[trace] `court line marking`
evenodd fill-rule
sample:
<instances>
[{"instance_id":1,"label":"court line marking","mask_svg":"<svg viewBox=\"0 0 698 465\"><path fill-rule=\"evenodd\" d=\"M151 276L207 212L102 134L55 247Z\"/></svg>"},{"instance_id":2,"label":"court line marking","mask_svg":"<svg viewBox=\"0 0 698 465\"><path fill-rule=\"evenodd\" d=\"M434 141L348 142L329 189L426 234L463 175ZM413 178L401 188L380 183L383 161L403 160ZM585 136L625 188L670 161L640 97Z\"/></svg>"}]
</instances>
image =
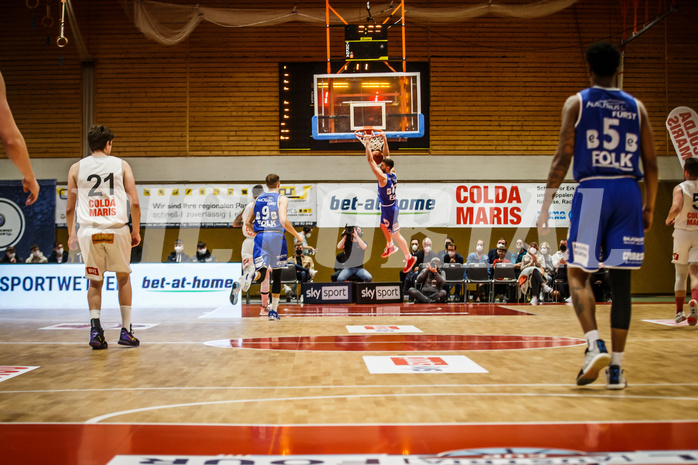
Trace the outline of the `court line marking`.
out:
<instances>
[{"instance_id":1,"label":"court line marking","mask_svg":"<svg viewBox=\"0 0 698 465\"><path fill-rule=\"evenodd\" d=\"M620 400L654 400L677 401L698 401L698 397L673 397L669 398L662 396L643 396L603 394L553 394L519 393L442 393L425 392L415 393L393 394L389 393L318 396L309 396L278 398L241 399L233 400L199 402L152 406L115 412L91 418L84 424L97 424L104 420L123 415L166 409L185 407L231 404L240 404L252 402L261 403L318 400L345 399L380 398L390 397L399 398L422 396L429 397L493 397L497 396L540 397L587 398L603 399L604 398Z\"/></svg>"},{"instance_id":2,"label":"court line marking","mask_svg":"<svg viewBox=\"0 0 698 465\"><path fill-rule=\"evenodd\" d=\"M507 387L569 387L578 388L577 384L564 383L530 384L462 384L420 384L398 385L318 385L296 386L224 386L176 387L140 387L118 388L90 388L30 390L0 391L1 394L48 393L93 392L148 391L172 391L195 390L265 390L324 389L388 389L433 388L476 388ZM653 387L673 387L698 386L698 383L632 383L632 386ZM590 386L582 389L589 389L594 386Z\"/></svg>"}]
</instances>

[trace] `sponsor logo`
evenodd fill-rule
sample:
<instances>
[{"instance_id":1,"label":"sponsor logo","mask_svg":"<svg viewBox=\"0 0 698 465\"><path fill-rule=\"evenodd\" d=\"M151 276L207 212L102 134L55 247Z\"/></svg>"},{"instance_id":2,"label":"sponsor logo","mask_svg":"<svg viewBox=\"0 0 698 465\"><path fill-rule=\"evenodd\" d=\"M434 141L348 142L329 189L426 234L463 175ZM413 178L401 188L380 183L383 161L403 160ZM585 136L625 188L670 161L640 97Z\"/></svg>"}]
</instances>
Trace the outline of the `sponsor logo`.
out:
<instances>
[{"instance_id":1,"label":"sponsor logo","mask_svg":"<svg viewBox=\"0 0 698 465\"><path fill-rule=\"evenodd\" d=\"M98 234L93 234L92 236L92 240L93 244L101 244L99 243L113 244L114 242L114 234L110 234L100 233Z\"/></svg>"},{"instance_id":2,"label":"sponsor logo","mask_svg":"<svg viewBox=\"0 0 698 465\"><path fill-rule=\"evenodd\" d=\"M589 252L589 245L577 242L573 242L572 245L573 254L574 262L586 267L589 266L589 259L590 261Z\"/></svg>"},{"instance_id":3,"label":"sponsor logo","mask_svg":"<svg viewBox=\"0 0 698 465\"><path fill-rule=\"evenodd\" d=\"M24 215L20 207L14 202L5 198L0 198L0 250L4 250L9 246L13 246L17 244L24 233L26 223Z\"/></svg>"},{"instance_id":4,"label":"sponsor logo","mask_svg":"<svg viewBox=\"0 0 698 465\"><path fill-rule=\"evenodd\" d=\"M322 300L344 300L348 299L348 287L322 287Z\"/></svg>"},{"instance_id":5,"label":"sponsor logo","mask_svg":"<svg viewBox=\"0 0 698 465\"><path fill-rule=\"evenodd\" d=\"M98 276L99 276L99 270L95 267L86 267L86 270L87 274Z\"/></svg>"},{"instance_id":6,"label":"sponsor logo","mask_svg":"<svg viewBox=\"0 0 698 465\"><path fill-rule=\"evenodd\" d=\"M376 211L380 210L380 203L378 199L368 199L365 201L361 201L356 197L340 199L333 195L330 199L330 210L347 212L352 211ZM436 198L404 198L398 200L398 205L401 212L422 212L431 211L436 208Z\"/></svg>"}]
</instances>

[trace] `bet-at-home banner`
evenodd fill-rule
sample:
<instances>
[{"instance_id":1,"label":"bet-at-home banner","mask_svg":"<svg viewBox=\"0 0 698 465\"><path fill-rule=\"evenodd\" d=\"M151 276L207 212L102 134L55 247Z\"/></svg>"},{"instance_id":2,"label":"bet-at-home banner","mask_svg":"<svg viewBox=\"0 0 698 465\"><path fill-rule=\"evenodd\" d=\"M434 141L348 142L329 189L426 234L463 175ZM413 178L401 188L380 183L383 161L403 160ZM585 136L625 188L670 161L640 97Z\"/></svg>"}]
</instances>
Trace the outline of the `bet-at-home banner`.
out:
<instances>
[{"instance_id":1,"label":"bet-at-home banner","mask_svg":"<svg viewBox=\"0 0 698 465\"><path fill-rule=\"evenodd\" d=\"M542 202L545 185L541 183L399 183L397 191L397 200L400 210L398 221L401 227L416 228L444 227L485 228L492 227L531 228L535 226ZM156 185L137 185L142 212L141 224L146 227L230 227L244 208L252 199L252 185L234 184L200 184ZM377 195L377 183L334 183L282 185L280 191L289 198L288 217L294 225L316 224L321 227L338 228L348 224L371 228L379 228L380 206ZM551 227L568 228L572 197L577 184L561 184L550 211ZM56 225L65 227L66 186L58 186L56 198Z\"/></svg>"},{"instance_id":2,"label":"bet-at-home banner","mask_svg":"<svg viewBox=\"0 0 698 465\"><path fill-rule=\"evenodd\" d=\"M524 228L534 227L540 211L545 190L545 184L477 183L400 183L397 189L397 200L400 210L398 221L401 227L415 228L444 227L462 227L477 228L500 227ZM341 227L347 224L371 228L379 227L380 211L376 183L360 184L317 184L318 208L318 227ZM550 210L551 227L569 227L569 218L572 198L577 184L562 184Z\"/></svg>"}]
</instances>

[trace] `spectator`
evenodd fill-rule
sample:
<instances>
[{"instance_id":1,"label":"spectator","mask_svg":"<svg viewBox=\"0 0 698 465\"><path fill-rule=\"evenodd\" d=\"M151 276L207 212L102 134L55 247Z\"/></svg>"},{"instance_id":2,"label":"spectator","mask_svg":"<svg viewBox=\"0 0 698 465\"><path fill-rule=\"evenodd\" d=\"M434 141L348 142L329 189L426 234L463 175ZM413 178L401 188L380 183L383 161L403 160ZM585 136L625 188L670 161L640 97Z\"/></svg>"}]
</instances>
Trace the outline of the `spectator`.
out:
<instances>
[{"instance_id":1,"label":"spectator","mask_svg":"<svg viewBox=\"0 0 698 465\"><path fill-rule=\"evenodd\" d=\"M68 252L64 250L63 244L59 242L55 242L52 254L48 258L48 263L59 263L57 264L65 263L69 263L70 261Z\"/></svg>"},{"instance_id":2,"label":"spectator","mask_svg":"<svg viewBox=\"0 0 698 465\"><path fill-rule=\"evenodd\" d=\"M538 256L541 265L545 271L545 273L548 278L548 284L552 284L552 278L555 272L555 268L552 261L552 256L550 253L550 247L549 243L545 242L541 242L540 247L540 252Z\"/></svg>"},{"instance_id":3,"label":"spectator","mask_svg":"<svg viewBox=\"0 0 698 465\"><path fill-rule=\"evenodd\" d=\"M437 252L437 257L442 257L446 255L448 251L448 246L449 244L453 244L454 242L453 238L449 236L447 236L444 241L444 249L438 253Z\"/></svg>"},{"instance_id":4,"label":"spectator","mask_svg":"<svg viewBox=\"0 0 698 465\"><path fill-rule=\"evenodd\" d=\"M316 249L309 245L307 239L311 236L312 232L313 226L309 225L305 225L299 234L300 234L303 239L302 241L303 249L303 255L315 255Z\"/></svg>"},{"instance_id":5,"label":"spectator","mask_svg":"<svg viewBox=\"0 0 698 465\"><path fill-rule=\"evenodd\" d=\"M16 254L15 247L11 246L7 246L6 250L4 255L0 261L0 263L13 264L19 264L23 263L23 259Z\"/></svg>"},{"instance_id":6,"label":"spectator","mask_svg":"<svg viewBox=\"0 0 698 465\"><path fill-rule=\"evenodd\" d=\"M193 262L204 262L208 263L212 262L216 262L215 255L214 257L208 249L205 242L199 241L197 244L197 250L196 254L192 259Z\"/></svg>"},{"instance_id":7,"label":"spectator","mask_svg":"<svg viewBox=\"0 0 698 465\"><path fill-rule=\"evenodd\" d=\"M175 263L190 262L191 258L187 254L183 252L184 248L183 239L177 239L174 244L174 251L167 257L166 261L170 263Z\"/></svg>"},{"instance_id":8,"label":"spectator","mask_svg":"<svg viewBox=\"0 0 698 465\"><path fill-rule=\"evenodd\" d=\"M48 262L48 260L43 254L40 250L39 245L33 244L30 249L31 253L28 259L26 259L25 263L30 264L43 264Z\"/></svg>"},{"instance_id":9,"label":"spectator","mask_svg":"<svg viewBox=\"0 0 698 465\"><path fill-rule=\"evenodd\" d=\"M561 239L559 246L559 250L554 254L553 254L551 258L553 266L556 272L561 264L566 266L568 257L567 248L567 239Z\"/></svg>"},{"instance_id":10,"label":"spectator","mask_svg":"<svg viewBox=\"0 0 698 465\"><path fill-rule=\"evenodd\" d=\"M344 251L344 260L343 265L344 267L337 277L337 282L344 282L349 280L353 275L364 282L371 282L372 278L371 274L363 268L365 251L368 247L362 238L363 232L360 226L346 227L336 248Z\"/></svg>"},{"instance_id":11,"label":"spectator","mask_svg":"<svg viewBox=\"0 0 698 465\"><path fill-rule=\"evenodd\" d=\"M416 279L416 285L422 285L420 289L413 287L408 290L411 299L418 302L423 303L445 302L447 298L447 292L443 289L445 282L445 274L441 267L440 261L437 257L433 257L428 263L427 267L421 271Z\"/></svg>"},{"instance_id":12,"label":"spectator","mask_svg":"<svg viewBox=\"0 0 698 465\"><path fill-rule=\"evenodd\" d=\"M497 297L501 297L502 302L507 302L512 299L513 299L514 295L508 295L511 290L511 286L504 284L498 284L493 282L494 290L494 295ZM499 263L511 263L511 261L506 258L507 251L505 246L507 245L499 243L497 249L498 257L493 261L492 266L493 270ZM501 290L502 286L507 292L507 294L497 294L497 289Z\"/></svg>"},{"instance_id":13,"label":"spectator","mask_svg":"<svg viewBox=\"0 0 698 465\"><path fill-rule=\"evenodd\" d=\"M467 266L477 263L485 264L489 265L489 261L488 257L484 252L484 240L478 240L476 246L476 251L469 254L466 261L466 267L465 276L467 280ZM476 294L476 301L483 302L488 301L486 294L486 284L481 283L477 285ZM489 272L491 273L491 269Z\"/></svg>"},{"instance_id":14,"label":"spectator","mask_svg":"<svg viewBox=\"0 0 698 465\"><path fill-rule=\"evenodd\" d=\"M519 277L521 270L521 263L524 255L526 255L526 243L521 239L516 240L516 252L512 255L510 259L514 266L517 278Z\"/></svg>"},{"instance_id":15,"label":"spectator","mask_svg":"<svg viewBox=\"0 0 698 465\"><path fill-rule=\"evenodd\" d=\"M521 262L521 273L519 277L519 287L524 297L527 293L529 288L531 289L531 305L538 305L541 289L546 293L552 292L552 288L547 285L547 277L545 274L545 269L541 266L538 253L538 244L535 242L531 242L528 252L523 258Z\"/></svg>"},{"instance_id":16,"label":"spectator","mask_svg":"<svg viewBox=\"0 0 698 465\"><path fill-rule=\"evenodd\" d=\"M316 273L313 259L309 256L304 254L305 249L302 242L296 242L294 247L295 254L288 261L295 264L297 276L297 280L301 283L312 281Z\"/></svg>"},{"instance_id":17,"label":"spectator","mask_svg":"<svg viewBox=\"0 0 698 465\"><path fill-rule=\"evenodd\" d=\"M507 240L504 238L500 238L497 242L496 246L488 252L488 259L490 264L493 264L496 259L499 258L498 250L500 245L503 244L506 252L505 257L506 259L511 261L511 254L506 250L507 244Z\"/></svg>"},{"instance_id":18,"label":"spectator","mask_svg":"<svg viewBox=\"0 0 698 465\"><path fill-rule=\"evenodd\" d=\"M453 241L446 241L446 253L442 255L442 260L444 264L456 263L460 264L464 264L464 259L462 255L457 252L457 247ZM453 286L454 290L454 299L460 296L462 292L462 284L458 284ZM444 289L449 295L452 286L445 284Z\"/></svg>"},{"instance_id":19,"label":"spectator","mask_svg":"<svg viewBox=\"0 0 698 465\"><path fill-rule=\"evenodd\" d=\"M413 254L416 258L415 264L406 274L403 286L403 291L404 295L409 295L409 289L415 286L415 282L418 274L417 271L419 268L420 264L429 262L434 258L438 258L436 254L432 249L432 242L430 238L426 237L422 240L422 249Z\"/></svg>"}]
</instances>

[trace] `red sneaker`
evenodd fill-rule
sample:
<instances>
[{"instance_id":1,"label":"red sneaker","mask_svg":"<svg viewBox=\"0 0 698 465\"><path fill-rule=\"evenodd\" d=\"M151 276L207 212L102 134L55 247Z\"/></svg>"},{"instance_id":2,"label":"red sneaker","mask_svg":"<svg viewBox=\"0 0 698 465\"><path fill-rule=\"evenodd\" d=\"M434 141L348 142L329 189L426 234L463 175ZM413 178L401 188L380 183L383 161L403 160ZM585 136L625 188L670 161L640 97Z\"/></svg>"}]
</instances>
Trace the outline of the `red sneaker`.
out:
<instances>
[{"instance_id":1,"label":"red sneaker","mask_svg":"<svg viewBox=\"0 0 698 465\"><path fill-rule=\"evenodd\" d=\"M394 253L398 251L398 247L393 243L392 242L388 245L387 245L382 254L381 257L384 258L388 257Z\"/></svg>"},{"instance_id":2,"label":"red sneaker","mask_svg":"<svg viewBox=\"0 0 698 465\"><path fill-rule=\"evenodd\" d=\"M403 273L406 273L410 271L414 266L416 264L417 258L416 256L411 256L407 261L406 259L406 264L404 268L403 269Z\"/></svg>"}]
</instances>

